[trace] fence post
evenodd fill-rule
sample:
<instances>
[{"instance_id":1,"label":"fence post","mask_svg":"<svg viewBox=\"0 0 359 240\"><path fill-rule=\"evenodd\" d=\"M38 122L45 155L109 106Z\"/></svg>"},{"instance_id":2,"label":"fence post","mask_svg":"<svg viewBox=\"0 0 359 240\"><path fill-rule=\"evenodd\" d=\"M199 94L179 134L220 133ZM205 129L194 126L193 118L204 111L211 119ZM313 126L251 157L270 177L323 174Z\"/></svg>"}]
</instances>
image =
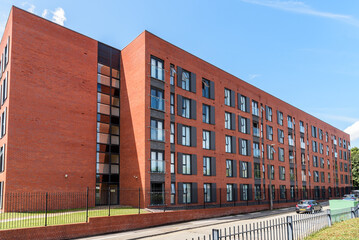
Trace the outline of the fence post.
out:
<instances>
[{"instance_id":1,"label":"fence post","mask_svg":"<svg viewBox=\"0 0 359 240\"><path fill-rule=\"evenodd\" d=\"M48 204L48 194L46 191L45 198L45 226L47 226L47 218Z\"/></svg>"},{"instance_id":2,"label":"fence post","mask_svg":"<svg viewBox=\"0 0 359 240\"><path fill-rule=\"evenodd\" d=\"M331 226L332 226L331 214L331 210L329 208L327 211L328 223L329 228Z\"/></svg>"},{"instance_id":3,"label":"fence post","mask_svg":"<svg viewBox=\"0 0 359 240\"><path fill-rule=\"evenodd\" d=\"M219 240L219 230L217 229L212 229L212 240Z\"/></svg>"},{"instance_id":4,"label":"fence post","mask_svg":"<svg viewBox=\"0 0 359 240\"><path fill-rule=\"evenodd\" d=\"M140 187L138 190L138 214L140 214Z\"/></svg>"},{"instance_id":5,"label":"fence post","mask_svg":"<svg viewBox=\"0 0 359 240\"><path fill-rule=\"evenodd\" d=\"M355 218L355 209L353 206L351 209L351 218Z\"/></svg>"},{"instance_id":6,"label":"fence post","mask_svg":"<svg viewBox=\"0 0 359 240\"><path fill-rule=\"evenodd\" d=\"M111 195L110 186L108 189L108 216L110 216L110 207L111 199Z\"/></svg>"},{"instance_id":7,"label":"fence post","mask_svg":"<svg viewBox=\"0 0 359 240\"><path fill-rule=\"evenodd\" d=\"M87 205L89 205L88 201L89 197L89 187L87 187L86 196L86 222L88 222L88 210L89 206Z\"/></svg>"},{"instance_id":8,"label":"fence post","mask_svg":"<svg viewBox=\"0 0 359 240\"><path fill-rule=\"evenodd\" d=\"M292 240L294 239L293 228L292 216L287 216L287 228L288 240Z\"/></svg>"}]
</instances>

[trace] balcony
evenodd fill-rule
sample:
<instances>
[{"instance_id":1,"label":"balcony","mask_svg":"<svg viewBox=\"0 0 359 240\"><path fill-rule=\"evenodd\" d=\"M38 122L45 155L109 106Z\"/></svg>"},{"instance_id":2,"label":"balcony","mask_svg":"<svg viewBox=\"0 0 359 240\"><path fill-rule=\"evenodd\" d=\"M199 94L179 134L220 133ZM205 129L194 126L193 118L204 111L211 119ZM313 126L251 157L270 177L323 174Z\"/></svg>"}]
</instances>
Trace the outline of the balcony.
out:
<instances>
[{"instance_id":1,"label":"balcony","mask_svg":"<svg viewBox=\"0 0 359 240\"><path fill-rule=\"evenodd\" d=\"M160 141L164 142L165 140L165 131L164 129L160 129L152 127L151 128L151 140Z\"/></svg>"},{"instance_id":2,"label":"balcony","mask_svg":"<svg viewBox=\"0 0 359 240\"><path fill-rule=\"evenodd\" d=\"M260 149L253 149L253 157L261 158L260 157Z\"/></svg>"},{"instance_id":3,"label":"balcony","mask_svg":"<svg viewBox=\"0 0 359 240\"><path fill-rule=\"evenodd\" d=\"M260 132L259 128L257 128L253 127L253 136L260 137Z\"/></svg>"},{"instance_id":4,"label":"balcony","mask_svg":"<svg viewBox=\"0 0 359 240\"><path fill-rule=\"evenodd\" d=\"M162 160L151 159L151 173L165 173L165 162L166 161Z\"/></svg>"},{"instance_id":5,"label":"balcony","mask_svg":"<svg viewBox=\"0 0 359 240\"><path fill-rule=\"evenodd\" d=\"M303 133L305 132L305 130L304 126L300 126L300 132Z\"/></svg>"},{"instance_id":6,"label":"balcony","mask_svg":"<svg viewBox=\"0 0 359 240\"><path fill-rule=\"evenodd\" d=\"M302 149L305 149L305 144L306 143L302 142L301 141L300 146Z\"/></svg>"},{"instance_id":7,"label":"balcony","mask_svg":"<svg viewBox=\"0 0 359 240\"><path fill-rule=\"evenodd\" d=\"M289 138L288 140L289 146L294 146L294 139Z\"/></svg>"},{"instance_id":8,"label":"balcony","mask_svg":"<svg viewBox=\"0 0 359 240\"><path fill-rule=\"evenodd\" d=\"M164 69L160 67L153 65L151 65L151 77L159 80L164 81Z\"/></svg>"},{"instance_id":9,"label":"balcony","mask_svg":"<svg viewBox=\"0 0 359 240\"><path fill-rule=\"evenodd\" d=\"M151 95L151 108L154 109L162 111L164 111L165 100L162 98L160 98L156 96Z\"/></svg>"}]
</instances>

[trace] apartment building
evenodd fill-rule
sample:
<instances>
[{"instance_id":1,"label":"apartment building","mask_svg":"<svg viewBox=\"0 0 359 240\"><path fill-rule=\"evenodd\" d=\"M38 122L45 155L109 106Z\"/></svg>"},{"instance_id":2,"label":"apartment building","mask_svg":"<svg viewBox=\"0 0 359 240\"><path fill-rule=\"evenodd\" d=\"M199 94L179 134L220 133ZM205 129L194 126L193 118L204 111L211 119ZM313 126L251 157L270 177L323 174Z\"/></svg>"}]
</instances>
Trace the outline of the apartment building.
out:
<instances>
[{"instance_id":1,"label":"apartment building","mask_svg":"<svg viewBox=\"0 0 359 240\"><path fill-rule=\"evenodd\" d=\"M342 131L318 119L146 31L142 33L122 50L117 49L60 26L13 6L0 44L1 60L1 115L0 166L1 200L6 193L17 192L67 192L82 191L87 188L96 188L95 204L105 204L109 196L102 194L101 189L111 189L111 204L130 204L138 198L137 189L141 192L140 202L143 207L154 207L164 205L173 207L194 206L202 202L215 204L268 199L270 195L279 199L295 198L299 193L314 189L315 195L327 198L341 193L338 189L351 187L350 136Z\"/></svg>"}]
</instances>

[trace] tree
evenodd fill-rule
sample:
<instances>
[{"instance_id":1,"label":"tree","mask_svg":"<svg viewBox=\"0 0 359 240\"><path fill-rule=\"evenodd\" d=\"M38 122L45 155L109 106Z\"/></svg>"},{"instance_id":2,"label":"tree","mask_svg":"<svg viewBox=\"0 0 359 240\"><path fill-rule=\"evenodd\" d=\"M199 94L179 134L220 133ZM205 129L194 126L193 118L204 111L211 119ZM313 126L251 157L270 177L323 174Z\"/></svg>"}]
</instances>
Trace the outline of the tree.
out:
<instances>
[{"instance_id":1,"label":"tree","mask_svg":"<svg viewBox=\"0 0 359 240\"><path fill-rule=\"evenodd\" d=\"M359 187L359 148L357 147L355 147L351 149L351 156L352 172L353 186L355 187Z\"/></svg>"}]
</instances>

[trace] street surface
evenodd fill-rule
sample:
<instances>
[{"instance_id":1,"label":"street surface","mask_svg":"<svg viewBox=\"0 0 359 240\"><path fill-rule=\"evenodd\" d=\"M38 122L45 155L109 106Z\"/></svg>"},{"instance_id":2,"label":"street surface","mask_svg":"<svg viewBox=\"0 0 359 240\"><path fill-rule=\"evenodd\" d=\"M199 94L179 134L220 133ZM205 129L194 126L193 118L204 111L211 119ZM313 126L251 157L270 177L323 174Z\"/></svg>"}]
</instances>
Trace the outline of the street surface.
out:
<instances>
[{"instance_id":1,"label":"street surface","mask_svg":"<svg viewBox=\"0 0 359 240\"><path fill-rule=\"evenodd\" d=\"M265 211L228 216L208 219L191 221L187 222L162 226L143 229L111 234L84 238L80 238L78 239L95 240L132 240L136 239L157 240L184 240L186 239L191 240L192 238L196 239L200 236L202 239L205 234L207 239L213 228L220 229L251 223L251 224L264 221L285 217L291 215L296 215L294 206L289 208L277 209L270 211ZM328 203L323 204L323 211L329 209Z\"/></svg>"}]
</instances>

